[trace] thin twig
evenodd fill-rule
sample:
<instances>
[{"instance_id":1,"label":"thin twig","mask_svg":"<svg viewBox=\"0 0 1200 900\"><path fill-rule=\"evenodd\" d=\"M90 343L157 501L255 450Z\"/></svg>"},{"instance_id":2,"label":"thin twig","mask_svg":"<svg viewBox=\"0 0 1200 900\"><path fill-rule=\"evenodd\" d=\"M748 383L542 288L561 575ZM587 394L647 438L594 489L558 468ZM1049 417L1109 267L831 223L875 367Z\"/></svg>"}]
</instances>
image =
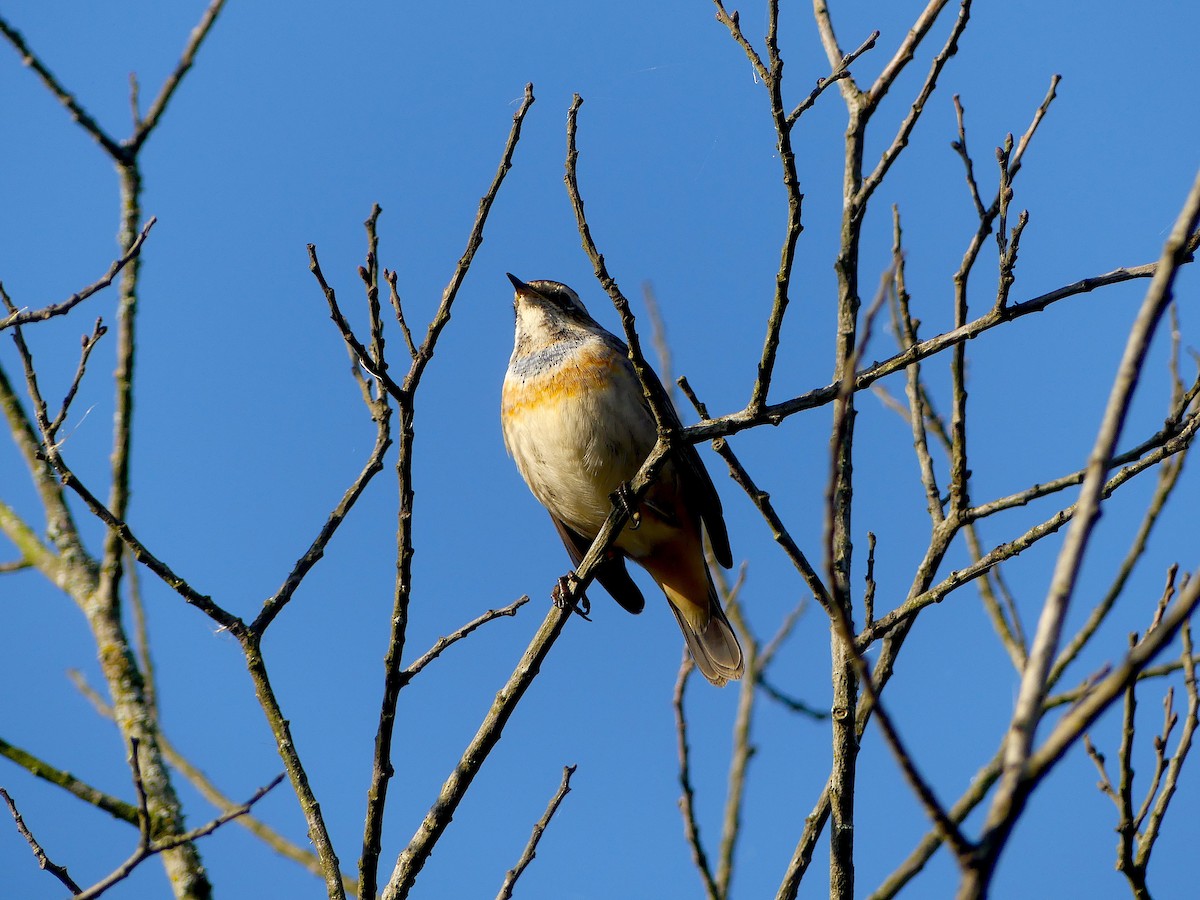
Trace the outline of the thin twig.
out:
<instances>
[{"instance_id":1,"label":"thin twig","mask_svg":"<svg viewBox=\"0 0 1200 900\"><path fill-rule=\"evenodd\" d=\"M700 875L707 900L722 900L700 836L699 825L696 817L694 801L694 789L692 784L687 720L684 708L684 697L688 678L696 666L685 649L672 696L672 706L675 717L678 754L679 759L678 776L681 792L678 804L683 818L685 838L690 849L693 862Z\"/></svg>"},{"instance_id":2,"label":"thin twig","mask_svg":"<svg viewBox=\"0 0 1200 900\"><path fill-rule=\"evenodd\" d=\"M1073 519L1077 510L1076 503L1062 509L1016 538L996 546L972 564L951 572L941 581L913 595L858 634L860 648L883 636L899 622L908 618L930 604L939 602L960 586L988 572L998 563L1014 556L1041 540L1056 532ZM1137 474L1171 456L1187 450L1200 428L1200 415L1189 421L1185 430L1134 464L1124 467L1103 485L1102 496L1107 497L1118 488L1131 481ZM968 514L973 516L983 507L975 507Z\"/></svg>"},{"instance_id":3,"label":"thin twig","mask_svg":"<svg viewBox=\"0 0 1200 900\"><path fill-rule=\"evenodd\" d=\"M878 105L907 64L913 60L917 49L935 23L939 15L947 4L949 0L930 0L906 35L893 57L885 66L867 93L867 102L873 106ZM969 2L964 2L963 7L969 7ZM921 93L927 97L927 92L923 89ZM961 28L956 24L957 30L961 32Z\"/></svg>"},{"instance_id":4,"label":"thin twig","mask_svg":"<svg viewBox=\"0 0 1200 900\"><path fill-rule=\"evenodd\" d=\"M783 550L807 584L815 600L824 608L832 602L828 589L792 537L771 503L770 494L760 489L746 470L726 440L718 439L713 442L713 447L729 467L731 477L744 491L758 509L771 530L772 537ZM681 376L677 382L684 394L694 406L703 421L708 421L707 407L698 398L685 377Z\"/></svg>"},{"instance_id":5,"label":"thin twig","mask_svg":"<svg viewBox=\"0 0 1200 900\"><path fill-rule=\"evenodd\" d=\"M1182 472L1184 458L1182 454L1172 458L1164 459L1159 468L1159 476L1152 496L1129 548L1112 582L1102 598L1090 611L1086 622L1070 640L1056 659L1048 675L1048 690L1056 684L1066 669L1078 656L1105 620L1124 590L1136 564L1143 554L1149 538Z\"/></svg>"},{"instance_id":6,"label":"thin twig","mask_svg":"<svg viewBox=\"0 0 1200 900\"><path fill-rule=\"evenodd\" d=\"M58 451L51 443L46 446L48 460L59 473L62 483L76 493L95 516L116 533L138 562L143 564L186 601L207 615L221 626L235 635L246 627L244 622L215 603L211 597L200 593L148 549L133 533L128 524L117 517L84 485L67 465Z\"/></svg>"},{"instance_id":7,"label":"thin twig","mask_svg":"<svg viewBox=\"0 0 1200 900\"><path fill-rule=\"evenodd\" d=\"M129 155L136 155L156 126L183 78L194 63L195 57L202 43L209 33L224 5L225 0L212 0L201 17L200 21L193 29L175 68L164 82L146 115L138 120L135 132L123 145Z\"/></svg>"},{"instance_id":8,"label":"thin twig","mask_svg":"<svg viewBox=\"0 0 1200 900\"><path fill-rule=\"evenodd\" d=\"M570 779L576 770L577 766L564 766L561 782L556 792L550 801L543 815L534 826L532 833L516 866L507 872L505 879L497 896L497 900L510 900L516 882L535 857L538 843L566 795L570 790Z\"/></svg>"},{"instance_id":9,"label":"thin twig","mask_svg":"<svg viewBox=\"0 0 1200 900\"><path fill-rule=\"evenodd\" d=\"M22 63L33 71L46 87L67 110L73 120L77 123L115 160L121 159L124 152L121 146L107 134L81 105L72 93L65 88L26 44L22 35L0 15L0 31L8 40L22 57Z\"/></svg>"},{"instance_id":10,"label":"thin twig","mask_svg":"<svg viewBox=\"0 0 1200 900\"><path fill-rule=\"evenodd\" d=\"M673 435L675 415L663 405L664 400L654 388L655 379L644 357L631 308L615 280L608 272L604 260L593 239L584 211L584 204L578 185L577 169L578 153L576 142L578 112L584 100L577 92L568 111L567 128L567 152L564 180L575 216L583 247L593 265L597 279L612 301L620 317L627 344L629 357L640 383L648 406L653 414L659 435Z\"/></svg>"},{"instance_id":11,"label":"thin twig","mask_svg":"<svg viewBox=\"0 0 1200 900\"><path fill-rule=\"evenodd\" d=\"M957 51L957 42L965 28L970 14L971 0L961 0L959 14L944 45L932 62L925 80L905 119L874 169L861 183L852 199L855 218L859 218L865 210L867 202L886 174L906 146L926 103L936 86L937 80L946 63ZM949 0L931 0L893 59L881 74L867 94L863 116L864 121L882 98L903 65L912 58L915 47L923 38Z\"/></svg>"},{"instance_id":12,"label":"thin twig","mask_svg":"<svg viewBox=\"0 0 1200 900\"><path fill-rule=\"evenodd\" d=\"M141 863L155 855L209 835L228 822L247 813L265 795L285 779L282 773L260 788L241 806L223 813L204 825L181 834L163 839L152 839L147 830L142 830L140 845L130 857L109 875L89 888L78 893L75 900L93 900L129 876Z\"/></svg>"},{"instance_id":13,"label":"thin twig","mask_svg":"<svg viewBox=\"0 0 1200 900\"><path fill-rule=\"evenodd\" d=\"M787 117L787 123L789 127L793 126L802 114L814 105L818 97L832 84L838 80L850 77L849 66L865 52L875 47L881 32L876 30L857 48L842 57L829 76L819 79L814 89Z\"/></svg>"},{"instance_id":14,"label":"thin twig","mask_svg":"<svg viewBox=\"0 0 1200 900\"><path fill-rule=\"evenodd\" d=\"M428 651L404 669L403 673L405 685L450 646L464 638L483 625L498 618L515 616L518 609L530 601L529 595L523 595L511 604L497 609L490 609L448 636L440 637Z\"/></svg>"},{"instance_id":15,"label":"thin twig","mask_svg":"<svg viewBox=\"0 0 1200 900\"><path fill-rule=\"evenodd\" d=\"M83 890L70 876L66 867L58 865L51 861L46 853L27 827L14 801L6 790L0 786L0 795L5 801L13 818L18 831L29 845L38 863L39 868L50 873L64 886L74 894L80 894Z\"/></svg>"},{"instance_id":16,"label":"thin twig","mask_svg":"<svg viewBox=\"0 0 1200 900\"><path fill-rule=\"evenodd\" d=\"M402 332L411 357L415 359L418 351L413 341L412 335L403 313L402 305L397 284L398 275L395 271L384 269L385 279L389 285L389 298Z\"/></svg>"},{"instance_id":17,"label":"thin twig","mask_svg":"<svg viewBox=\"0 0 1200 900\"><path fill-rule=\"evenodd\" d=\"M19 326L42 321L68 313L77 305L110 285L119 273L132 261L138 257L145 241L157 220L151 216L128 249L112 263L106 273L94 282L63 301L37 309L11 312L6 318L0 320L0 330L14 326Z\"/></svg>"},{"instance_id":18,"label":"thin twig","mask_svg":"<svg viewBox=\"0 0 1200 900\"><path fill-rule=\"evenodd\" d=\"M1200 692L1197 687L1196 662L1192 640L1190 622L1185 621L1181 629L1183 648L1180 660L1185 674L1185 689L1188 699L1183 728L1175 751L1168 762L1162 786L1138 843L1136 862L1144 870L1148 864L1152 849L1160 834L1161 826L1171 800L1177 789L1180 772L1191 748L1200 722ZM1164 735L1158 751L1161 759L1162 748L1167 741Z\"/></svg>"},{"instance_id":19,"label":"thin twig","mask_svg":"<svg viewBox=\"0 0 1200 900\"><path fill-rule=\"evenodd\" d=\"M758 682L759 687L773 700L791 711L802 715L815 721L823 721L829 718L830 714L827 710L819 709L784 692L764 676L760 676Z\"/></svg>"},{"instance_id":20,"label":"thin twig","mask_svg":"<svg viewBox=\"0 0 1200 900\"><path fill-rule=\"evenodd\" d=\"M70 406L76 395L86 370L87 363L93 349L107 331L100 318L97 318L91 335L84 335L81 344L81 355L74 377L62 402L58 413L53 421L49 424L48 433L52 440L56 438L59 430L65 422Z\"/></svg>"},{"instance_id":21,"label":"thin twig","mask_svg":"<svg viewBox=\"0 0 1200 900\"><path fill-rule=\"evenodd\" d=\"M1041 312L1061 300L1138 278L1152 278L1160 268L1157 262L1134 267L1122 267L1100 275L1088 277L1008 307L1002 311L991 310L966 324L921 341L916 345L861 370L855 375L853 389L855 393L865 390L881 379L906 367L1024 316ZM774 425L795 414L827 405L837 397L840 383L832 383L778 403L766 405L759 411L748 408L687 427L681 437L690 444L733 434L766 423ZM1200 243L1200 232L1188 241L1186 262L1191 262L1190 255Z\"/></svg>"},{"instance_id":22,"label":"thin twig","mask_svg":"<svg viewBox=\"0 0 1200 900\"><path fill-rule=\"evenodd\" d=\"M340 499L303 555L299 558L278 590L264 603L260 612L248 628L261 636L290 600L310 571L323 556L329 543L375 475L382 470L384 456L392 443L390 428L391 411L386 401L381 398L369 403L368 407L376 426L375 440L371 451L359 473Z\"/></svg>"},{"instance_id":23,"label":"thin twig","mask_svg":"<svg viewBox=\"0 0 1200 900\"><path fill-rule=\"evenodd\" d=\"M223 793L208 776L183 755L160 730L157 738L162 755L172 767L186 778L206 800L222 812L231 811L240 805ZM248 814L233 820L253 834L275 853L298 864L319 877L324 875L318 855L310 850L303 849L252 815ZM112 721L116 718L112 707L86 680L82 672L72 669L66 673L74 686L102 717ZM342 875L342 882L347 894L357 892L357 880L348 875ZM136 825L136 810L130 807L132 817L131 824Z\"/></svg>"}]
</instances>

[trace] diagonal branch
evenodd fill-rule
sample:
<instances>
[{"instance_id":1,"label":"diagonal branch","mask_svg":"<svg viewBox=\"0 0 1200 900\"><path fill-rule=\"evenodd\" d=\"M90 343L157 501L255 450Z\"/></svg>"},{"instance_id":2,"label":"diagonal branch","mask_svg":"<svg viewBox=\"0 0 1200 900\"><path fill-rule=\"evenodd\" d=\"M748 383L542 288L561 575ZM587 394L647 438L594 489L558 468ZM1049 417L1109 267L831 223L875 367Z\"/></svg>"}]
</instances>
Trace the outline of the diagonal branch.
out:
<instances>
[{"instance_id":1,"label":"diagonal branch","mask_svg":"<svg viewBox=\"0 0 1200 900\"><path fill-rule=\"evenodd\" d=\"M132 824L137 824L137 810L131 804L103 792L80 780L67 771L59 769L26 751L0 739L0 756L7 758L34 776L62 788L79 799L107 813L116 819Z\"/></svg>"},{"instance_id":2,"label":"diagonal branch","mask_svg":"<svg viewBox=\"0 0 1200 900\"><path fill-rule=\"evenodd\" d=\"M65 300L34 310L22 310L10 313L7 318L0 319L0 330L14 326L19 326L42 321L68 313L77 305L110 285L119 273L132 261L139 256L143 245L152 228L157 221L156 217L151 217L137 235L134 241L122 255L112 263L106 273L94 282Z\"/></svg>"},{"instance_id":3,"label":"diagonal branch","mask_svg":"<svg viewBox=\"0 0 1200 900\"><path fill-rule=\"evenodd\" d=\"M593 265L596 276L602 287L609 295L620 317L628 348L628 354L637 376L647 403L655 419L658 433L664 435L673 432L674 417L669 408L667 398L654 389L655 379L644 357L630 306L616 282L607 271L603 255L599 251L592 237L584 211L584 204L578 187L577 170L578 151L576 146L577 116L584 99L576 92L568 112L567 127L567 153L564 179L583 247Z\"/></svg>"},{"instance_id":4,"label":"diagonal branch","mask_svg":"<svg viewBox=\"0 0 1200 900\"><path fill-rule=\"evenodd\" d=\"M79 124L115 160L121 159L124 154L123 148L105 132L82 106L71 92L65 88L26 44L22 35L0 15L0 31L22 57L22 63L36 74L45 86L67 110L73 120Z\"/></svg>"},{"instance_id":5,"label":"diagonal branch","mask_svg":"<svg viewBox=\"0 0 1200 900\"><path fill-rule=\"evenodd\" d=\"M209 33L224 5L225 0L212 0L198 23L193 29L175 68L165 81L147 113L137 124L135 132L123 145L130 156L136 155L158 123L162 115L185 75L193 64L200 46ZM134 102L136 112L136 98Z\"/></svg>"},{"instance_id":6,"label":"diagonal branch","mask_svg":"<svg viewBox=\"0 0 1200 900\"><path fill-rule=\"evenodd\" d=\"M1151 338L1171 298L1173 280L1188 254L1187 245L1200 220L1200 176L1199 172L1165 246L1157 271L1133 325L1087 467L1076 511L1060 552L1026 666L1006 742L1005 768L987 817L979 861L968 872L961 889L962 897L975 897L985 894L995 865L1027 797L1035 734L1047 692L1047 680L1057 649L1065 616L1096 520L1106 477Z\"/></svg>"},{"instance_id":7,"label":"diagonal branch","mask_svg":"<svg viewBox=\"0 0 1200 900\"><path fill-rule=\"evenodd\" d=\"M577 766L564 766L561 783L550 801L543 815L534 826L531 836L516 866L508 872L497 896L497 900L510 900L517 880L535 857L537 845L553 817L570 789L570 779L576 770Z\"/></svg>"},{"instance_id":8,"label":"diagonal branch","mask_svg":"<svg viewBox=\"0 0 1200 900\"><path fill-rule=\"evenodd\" d=\"M853 392L863 391L880 379L1016 319L1043 311L1055 303L1067 298L1138 278L1152 278L1161 270L1158 261L1130 268L1122 267L1100 275L1088 277L1000 310L993 309L964 325L939 334L858 371L854 376ZM782 402L766 405L759 411L748 408L684 428L683 440L694 443L732 434L766 423L778 424L792 415L829 404L838 396L839 383L835 382ZM1200 231L1189 238L1181 264L1192 261L1191 255L1200 243Z\"/></svg>"},{"instance_id":9,"label":"diagonal branch","mask_svg":"<svg viewBox=\"0 0 1200 900\"><path fill-rule=\"evenodd\" d=\"M4 788L0 788L0 795L5 801L13 818L18 831L29 845L41 869L48 872L55 877L58 881L75 895L80 894L83 890L70 876L66 867L58 865L52 862L27 827L15 803L9 794Z\"/></svg>"},{"instance_id":10,"label":"diagonal branch","mask_svg":"<svg viewBox=\"0 0 1200 900\"><path fill-rule=\"evenodd\" d=\"M560 604L553 606L534 635L509 679L499 692L480 726L408 845L401 853L383 895L384 900L402 900L407 897L436 843L444 832L475 777L500 738L517 705L528 690L573 611L576 601L585 591L628 519L628 512L625 504L616 504L581 561ZM660 439L630 484L630 506L634 508L666 462L670 446Z\"/></svg>"},{"instance_id":11,"label":"diagonal branch","mask_svg":"<svg viewBox=\"0 0 1200 900\"><path fill-rule=\"evenodd\" d=\"M491 609L447 636L440 637L428 651L404 669L404 684L408 683L428 665L440 656L447 648L463 639L485 624L501 617L513 617L520 608L530 601L529 595L524 595L503 608Z\"/></svg>"},{"instance_id":12,"label":"diagonal branch","mask_svg":"<svg viewBox=\"0 0 1200 900\"><path fill-rule=\"evenodd\" d=\"M828 76L819 79L816 85L805 100L798 104L787 117L786 121L789 128L793 126L802 114L814 105L819 96L831 85L835 82L850 77L849 66L864 53L874 47L881 33L877 29L855 50L843 56Z\"/></svg>"},{"instance_id":13,"label":"diagonal branch","mask_svg":"<svg viewBox=\"0 0 1200 900\"><path fill-rule=\"evenodd\" d=\"M970 14L971 0L961 0L960 12L946 42L931 64L929 72L918 94L892 142L885 151L875 168L863 181L853 198L853 204L859 216L865 211L868 200L905 147L928 99L936 87L937 80L946 63L957 51L957 42L965 28ZM911 59L913 49L927 31L948 0L932 0L895 57L868 93L865 116L870 114L904 64Z\"/></svg>"},{"instance_id":14,"label":"diagonal branch","mask_svg":"<svg viewBox=\"0 0 1200 900\"><path fill-rule=\"evenodd\" d=\"M162 839L151 839L148 829L142 828L140 845L130 857L109 875L87 889L76 894L75 900L94 900L125 879L143 862L155 855L209 835L228 822L249 812L256 803L284 779L284 775L280 774L267 784L259 789L243 804L218 816L204 825L181 834Z\"/></svg>"}]
</instances>

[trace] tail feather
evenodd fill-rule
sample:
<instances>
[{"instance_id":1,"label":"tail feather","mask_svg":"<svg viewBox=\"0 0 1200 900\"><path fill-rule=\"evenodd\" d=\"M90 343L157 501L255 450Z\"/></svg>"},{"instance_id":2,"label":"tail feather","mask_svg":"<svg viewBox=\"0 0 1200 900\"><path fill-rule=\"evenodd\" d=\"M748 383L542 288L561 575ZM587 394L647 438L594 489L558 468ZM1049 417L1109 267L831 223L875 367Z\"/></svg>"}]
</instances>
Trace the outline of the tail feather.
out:
<instances>
[{"instance_id":1,"label":"tail feather","mask_svg":"<svg viewBox=\"0 0 1200 900\"><path fill-rule=\"evenodd\" d=\"M743 653L736 636L721 606L710 572L700 548L698 527L689 540L687 532L681 532L677 540L660 546L658 553L638 561L661 587L678 622L690 652L698 668L713 685L722 686L741 677L745 671Z\"/></svg>"},{"instance_id":2,"label":"tail feather","mask_svg":"<svg viewBox=\"0 0 1200 900\"><path fill-rule=\"evenodd\" d=\"M728 681L740 678L744 672L744 661L742 651L730 624L719 604L714 603L706 626L701 629L694 627L672 601L670 607L678 622L692 657L702 674L715 686L724 686Z\"/></svg>"},{"instance_id":3,"label":"tail feather","mask_svg":"<svg viewBox=\"0 0 1200 900\"><path fill-rule=\"evenodd\" d=\"M719 687L742 676L744 669L743 653L736 636L721 606L710 574L706 565L703 570L705 594L702 599L695 598L698 586L693 586L689 597L668 580L659 581L682 632L690 652L698 668L711 683Z\"/></svg>"}]
</instances>

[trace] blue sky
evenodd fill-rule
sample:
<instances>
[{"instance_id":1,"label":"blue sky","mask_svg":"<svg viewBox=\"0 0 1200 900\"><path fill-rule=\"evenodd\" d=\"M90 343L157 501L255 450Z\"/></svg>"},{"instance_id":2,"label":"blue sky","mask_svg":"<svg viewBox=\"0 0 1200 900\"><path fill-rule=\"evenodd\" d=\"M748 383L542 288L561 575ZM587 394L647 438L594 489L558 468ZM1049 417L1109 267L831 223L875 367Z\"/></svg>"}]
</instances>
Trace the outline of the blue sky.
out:
<instances>
[{"instance_id":1,"label":"blue sky","mask_svg":"<svg viewBox=\"0 0 1200 900\"><path fill-rule=\"evenodd\" d=\"M365 254L362 220L380 203L380 263L397 271L409 321L422 333L459 256L527 81L537 98L477 256L417 400L415 583L408 658L480 613L528 593L534 600L513 620L494 622L432 666L402 695L383 860L386 875L543 616L549 589L568 564L556 535L505 455L498 422L499 388L513 339L508 272L570 283L607 327L619 327L582 251L562 181L567 106L580 92L579 175L594 237L639 315L642 282L654 284L675 362L715 414L740 409L750 392L770 302L786 211L764 90L708 4L580 5L520 1L466 12L458 6L230 2L143 156L146 212L159 220L144 250L131 524L151 549L228 609L249 617L276 588L367 457L374 434L304 253L310 241L355 323L365 321L356 269ZM995 190L994 146L1025 129L1055 72L1064 80L1018 176L1014 206L1030 210L1012 297L1022 300L1090 275L1156 260L1197 168L1200 124L1189 105L1200 13L1186 4L1053 4L979 4L904 155L874 199L864 232L862 282L873 287L889 264L892 203L904 217L909 290L927 336L951 321L951 280L975 224L954 140L953 94L961 95L981 190ZM578 764L572 790L518 888L524 898L700 897L679 821L671 693L681 651L675 624L650 584L647 613L632 619L595 589L593 623L572 622L418 882L417 897L493 896L568 764ZM356 860L391 603L397 497L390 461L268 636L263 651L344 865ZM997 497L1083 466L1144 281L1077 297L970 344L973 496ZM119 194L111 163L5 46L0 52L6 138L0 145L0 278L18 305L43 306L97 279L114 256ZM98 685L94 646L75 606L31 572L1 578L0 736L128 799L132 794L119 739L64 675L75 667ZM961 591L923 617L905 648L887 703L940 797L951 803L1000 741L1018 682L973 590ZM235 798L247 795L282 769L234 641L147 574L144 580L168 737ZM137 72L148 104L203 10L199 3L102 5L12 0L3 13L106 129L128 133L128 73ZM772 400L796 395L831 380L844 107L830 90L795 130L805 221ZM1031 805L1003 859L994 895L1127 897L1113 863L1115 811L1077 748ZM771 896L828 771L829 730L761 702L734 896ZM868 529L878 534L879 610L901 599L929 532L907 424L871 396L861 398L857 441L856 584L861 584ZM803 549L819 560L830 412L824 408L732 441ZM104 875L132 850L134 834L3 762L0 774L48 851L83 882ZM875 732L864 738L857 829L860 892L871 891L909 851L928 824ZM1144 628L1170 562L1195 569L1196 473L1188 470L1100 646L1066 677L1074 685L1122 652L1127 631ZM717 457L701 448L725 503L735 560L747 560L746 614L764 639L806 591ZM229 825L199 847L222 896L321 896L320 882ZM736 692L692 684L689 689L702 834L717 839ZM62 452L84 480L102 486L110 440L112 340L97 350ZM1179 896L1191 884L1200 778L1186 769L1149 873L1155 893ZM860 85L871 81L902 39L921 4L832 3L840 41L851 49L878 27L880 45L853 66ZM1077 625L1124 553L1153 484L1126 487L1102 521L1069 623ZM28 333L50 397L60 397L74 369L79 334L115 308L111 291ZM828 707L828 625L810 609L778 662L773 679L817 707ZM780 30L792 104L829 70L806 5L785 9ZM892 138L953 18L950 9L879 112L866 155L872 162ZM18 898L59 896L13 829L0 824L0 893ZM1122 447L1156 430L1167 408L1166 340L1158 339ZM1035 621L1058 544L1051 539L1005 569L1028 627ZM1006 541L1072 499L1065 495L982 525L988 543ZM303 818L285 784L259 806L261 816L303 844ZM0 448L0 495L30 510L33 497L15 452ZM948 896L957 880L951 859L936 856L912 896ZM1184 343L1197 348L1195 271L1178 281ZM1163 686L1141 693L1143 784ZM162 867L151 863L113 896L161 896ZM995 290L991 241L973 280L973 308L985 309ZM823 841L801 896L826 893ZM1109 715L1093 735L1114 757L1120 724ZM742 29L761 46L764 12L741 9ZM182 783L191 824L211 811ZM890 356L893 339L880 328L866 356ZM937 397L947 397L946 365L927 366ZM0 359L15 374L16 358L5 337Z\"/></svg>"}]
</instances>

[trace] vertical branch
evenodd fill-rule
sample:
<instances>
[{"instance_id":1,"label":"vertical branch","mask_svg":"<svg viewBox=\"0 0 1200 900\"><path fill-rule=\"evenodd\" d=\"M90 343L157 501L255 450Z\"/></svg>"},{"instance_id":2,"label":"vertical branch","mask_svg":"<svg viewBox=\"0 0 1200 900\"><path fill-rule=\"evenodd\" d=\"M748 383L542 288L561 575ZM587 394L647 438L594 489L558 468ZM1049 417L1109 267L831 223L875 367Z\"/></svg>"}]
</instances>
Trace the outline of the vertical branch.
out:
<instances>
[{"instance_id":1,"label":"vertical branch","mask_svg":"<svg viewBox=\"0 0 1200 900\"><path fill-rule=\"evenodd\" d=\"M733 858L738 839L742 831L742 814L744 809L746 776L754 750L750 737L759 678L778 645L774 643L766 654L760 651L759 641L751 631L743 615L738 599L748 569L743 561L737 579L731 587L713 559L708 559L710 569L714 572L716 584L722 603L746 647L746 676L739 685L738 700L733 729L732 750L715 880L720 898L729 898L733 872Z\"/></svg>"},{"instance_id":2,"label":"vertical branch","mask_svg":"<svg viewBox=\"0 0 1200 900\"><path fill-rule=\"evenodd\" d=\"M768 0L768 30L766 38L767 63L763 62L743 36L736 15L727 14L720 0L715 0L718 18L743 48L762 79L769 96L770 112L776 136L776 146L782 168L788 206L787 223L776 276L773 303L768 317L767 331L748 408L754 414L760 413L766 403L779 343L783 320L789 301L788 295L797 242L802 231L802 206L803 200L791 140L792 127L795 121L783 104L783 62L778 43L779 0ZM838 54L839 59L831 59L837 79L847 84L844 69L850 60ZM873 43L869 42L852 55L857 56Z\"/></svg>"},{"instance_id":3,"label":"vertical branch","mask_svg":"<svg viewBox=\"0 0 1200 900\"><path fill-rule=\"evenodd\" d=\"M390 638L384 661L383 695L375 741L371 781L368 790L362 851L359 862L359 898L376 898L384 812L389 781L394 772L390 759L399 691L404 683L402 663L411 593L411 564L413 555L412 524L414 494L412 477L414 401L423 371L433 355L438 337L450 318L452 304L483 237L483 231L490 209L512 164L523 121L534 100L532 83L526 85L523 102L516 112L496 174L482 199L467 244L420 346L412 355L409 371L399 389L389 389L399 409L399 451L396 465L400 500L397 530L397 566ZM369 279L374 286L373 321L377 319L378 299L377 262L372 262ZM394 309L407 339L409 332L403 320L393 278ZM368 230L372 258L374 254L374 212ZM382 336L373 328L373 346L382 354ZM383 374L383 359L377 359L377 371ZM423 858L412 872L413 880L423 863ZM388 383L381 380L381 391Z\"/></svg>"},{"instance_id":4,"label":"vertical branch","mask_svg":"<svg viewBox=\"0 0 1200 900\"><path fill-rule=\"evenodd\" d=\"M99 652L99 661L113 701L115 717L125 739L136 748L136 761L146 796L149 835L156 840L184 834L182 810L159 749L152 702L121 619L120 585L123 571L124 540L118 528L108 524L98 565L86 552L70 518L57 513L61 502L45 489L41 495L59 547L68 552L62 558L67 572L54 581L68 590L84 612ZM134 396L133 389L140 256L133 252L139 243L142 180L139 153L160 119L225 1L212 0L145 120L135 121L133 136L120 142L106 133L70 90L63 86L9 24L0 18L0 31L80 127L91 136L118 167L121 203L118 243L127 261L121 269L117 307L115 393L108 510L113 521L124 523L128 513ZM212 890L193 843L187 839L164 849L163 859L174 894L180 898L208 898ZM48 451L53 441L52 427L42 426Z\"/></svg>"},{"instance_id":5,"label":"vertical branch","mask_svg":"<svg viewBox=\"0 0 1200 900\"><path fill-rule=\"evenodd\" d=\"M128 508L133 405L133 384L136 342L135 328L138 297L138 278L141 264L140 256L133 259L121 272L117 310L117 326L116 369L114 373L115 393L110 493L107 507L118 520L126 521ZM128 250L136 238L141 214L141 175L136 159L119 165L122 210L119 243L122 250ZM116 605L122 571L123 546L119 535L110 528L106 534L101 564L100 594Z\"/></svg>"},{"instance_id":6,"label":"vertical branch","mask_svg":"<svg viewBox=\"0 0 1200 900\"><path fill-rule=\"evenodd\" d=\"M675 717L679 766L679 779L681 791L679 806L683 817L685 837L690 848L693 862L701 877L706 900L720 900L724 896L719 889L701 839L694 804L694 789L692 785L687 720L684 708L685 691L689 675L694 671L694 663L685 649L673 692L672 705ZM750 682L748 678L743 683Z\"/></svg>"}]
</instances>

